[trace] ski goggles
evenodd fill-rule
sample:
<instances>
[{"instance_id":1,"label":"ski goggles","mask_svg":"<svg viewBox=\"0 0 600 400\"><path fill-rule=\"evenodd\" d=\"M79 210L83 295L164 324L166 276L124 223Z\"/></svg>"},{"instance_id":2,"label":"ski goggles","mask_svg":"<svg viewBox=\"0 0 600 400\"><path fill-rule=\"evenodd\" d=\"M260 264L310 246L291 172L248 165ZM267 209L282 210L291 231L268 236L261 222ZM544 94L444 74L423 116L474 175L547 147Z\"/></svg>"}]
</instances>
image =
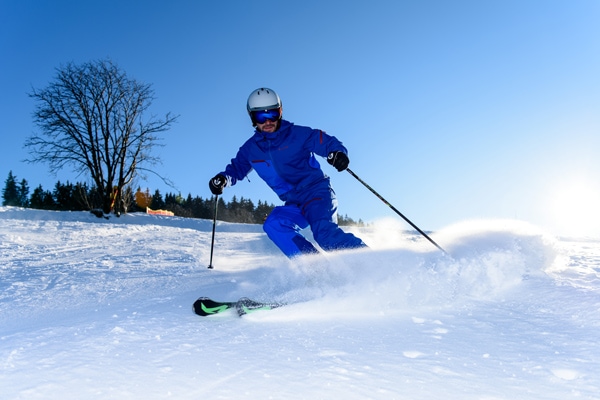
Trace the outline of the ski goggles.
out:
<instances>
[{"instance_id":1,"label":"ski goggles","mask_svg":"<svg viewBox=\"0 0 600 400\"><path fill-rule=\"evenodd\" d=\"M281 108L277 108L275 109L253 111L250 113L252 120L256 123L263 124L268 120L275 121L280 119L281 115Z\"/></svg>"}]
</instances>

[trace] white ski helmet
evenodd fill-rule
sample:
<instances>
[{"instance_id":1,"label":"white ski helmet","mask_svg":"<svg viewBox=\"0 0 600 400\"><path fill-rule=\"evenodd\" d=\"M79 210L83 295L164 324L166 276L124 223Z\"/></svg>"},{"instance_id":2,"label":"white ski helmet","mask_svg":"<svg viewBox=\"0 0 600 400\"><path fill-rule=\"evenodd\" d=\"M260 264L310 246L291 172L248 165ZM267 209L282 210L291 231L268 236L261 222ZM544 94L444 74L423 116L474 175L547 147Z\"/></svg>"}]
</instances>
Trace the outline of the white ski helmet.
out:
<instances>
[{"instance_id":1,"label":"white ski helmet","mask_svg":"<svg viewBox=\"0 0 600 400\"><path fill-rule=\"evenodd\" d=\"M249 96L247 102L247 110L249 114L253 111L267 110L272 109L281 108L282 104L280 99L276 92L271 89L267 88L260 88L253 91Z\"/></svg>"}]
</instances>

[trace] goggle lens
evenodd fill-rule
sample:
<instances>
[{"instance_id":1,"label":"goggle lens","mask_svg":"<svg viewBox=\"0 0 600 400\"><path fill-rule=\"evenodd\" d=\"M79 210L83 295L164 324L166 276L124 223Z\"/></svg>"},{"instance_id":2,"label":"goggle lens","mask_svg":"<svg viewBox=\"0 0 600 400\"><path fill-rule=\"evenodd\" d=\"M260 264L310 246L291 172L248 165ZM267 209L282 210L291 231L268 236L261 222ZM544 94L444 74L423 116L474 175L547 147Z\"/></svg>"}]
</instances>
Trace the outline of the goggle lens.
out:
<instances>
[{"instance_id":1,"label":"goggle lens","mask_svg":"<svg viewBox=\"0 0 600 400\"><path fill-rule=\"evenodd\" d=\"M269 120L274 121L278 120L281 116L281 108L265 110L256 111L252 111L251 114L252 120L256 123L262 124Z\"/></svg>"}]
</instances>

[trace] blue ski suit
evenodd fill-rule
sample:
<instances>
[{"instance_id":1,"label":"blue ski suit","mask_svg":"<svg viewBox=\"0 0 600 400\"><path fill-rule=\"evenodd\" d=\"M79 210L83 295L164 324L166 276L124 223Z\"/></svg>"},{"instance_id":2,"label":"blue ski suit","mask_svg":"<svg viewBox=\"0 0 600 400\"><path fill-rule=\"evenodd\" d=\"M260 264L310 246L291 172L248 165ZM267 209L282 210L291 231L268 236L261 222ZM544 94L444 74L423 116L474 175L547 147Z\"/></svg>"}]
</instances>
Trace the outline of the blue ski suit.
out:
<instances>
[{"instance_id":1,"label":"blue ski suit","mask_svg":"<svg viewBox=\"0 0 600 400\"><path fill-rule=\"evenodd\" d=\"M301 234L301 230L310 226L315 240L322 249L329 251L333 250L365 247L363 241L352 234L344 232L337 224L337 200L328 176L323 173L314 154L325 157L332 151L341 151L347 154L347 150L340 141L320 130L296 125L285 120L281 120L279 129L272 133L258 131L241 146L236 156L221 174L227 177L227 186L231 186L243 179L253 170L265 181L285 204L274 209L266 219L263 227L269 238L290 258L303 254L317 253L315 247Z\"/></svg>"}]
</instances>

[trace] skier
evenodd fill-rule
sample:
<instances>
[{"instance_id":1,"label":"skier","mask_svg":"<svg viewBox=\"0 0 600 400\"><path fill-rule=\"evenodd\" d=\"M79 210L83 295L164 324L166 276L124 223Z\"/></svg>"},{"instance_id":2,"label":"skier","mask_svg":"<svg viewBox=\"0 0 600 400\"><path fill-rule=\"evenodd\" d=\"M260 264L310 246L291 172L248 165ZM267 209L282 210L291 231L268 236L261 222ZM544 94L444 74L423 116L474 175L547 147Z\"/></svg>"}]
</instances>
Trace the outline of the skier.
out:
<instances>
[{"instance_id":1,"label":"skier","mask_svg":"<svg viewBox=\"0 0 600 400\"><path fill-rule=\"evenodd\" d=\"M259 88L252 92L247 101L247 110L255 130L254 135L241 146L236 156L226 168L209 180L209 188L214 195L221 195L225 187L235 185L237 181L242 180L254 169L258 174L284 202L283 206L275 207L264 222L263 229L271 240L290 258L305 254L318 253L314 245L301 234L301 230L310 226L314 239L322 249L328 251L366 247L363 241L352 234L344 232L337 224L337 200L329 179L321 169L315 155L326 157L328 163L341 172L347 168L349 163L346 149L339 140L320 130L293 124L282 118L282 103L275 91L267 88Z\"/></svg>"}]
</instances>

